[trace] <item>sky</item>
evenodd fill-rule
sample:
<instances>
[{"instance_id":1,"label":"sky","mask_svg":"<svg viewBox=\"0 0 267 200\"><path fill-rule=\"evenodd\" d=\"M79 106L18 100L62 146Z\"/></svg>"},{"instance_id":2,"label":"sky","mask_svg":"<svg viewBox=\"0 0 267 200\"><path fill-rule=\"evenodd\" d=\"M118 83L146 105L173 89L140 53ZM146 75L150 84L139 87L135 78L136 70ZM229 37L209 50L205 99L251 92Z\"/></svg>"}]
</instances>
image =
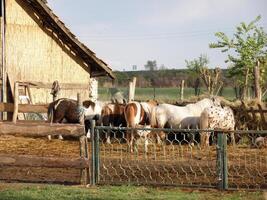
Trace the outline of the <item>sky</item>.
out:
<instances>
[{"instance_id":1,"label":"sky","mask_svg":"<svg viewBox=\"0 0 267 200\"><path fill-rule=\"evenodd\" d=\"M209 43L218 41L214 34L219 31L223 32L232 37L235 31L235 27L242 22L248 23L261 14L262 20L257 24L267 30L267 0L75 0L48 0L48 5L54 12L77 37L82 42L95 52L97 57L105 61L113 70L126 71L132 71L133 65L137 65L137 70L142 70L148 60L156 60L159 68L163 64L166 68L175 69L186 68L185 60L192 60L199 57L202 54L206 54L210 61L209 66L212 68L219 66L222 68L226 68L228 64L224 62L227 58L227 54L222 52L218 49L209 49Z\"/></svg>"}]
</instances>

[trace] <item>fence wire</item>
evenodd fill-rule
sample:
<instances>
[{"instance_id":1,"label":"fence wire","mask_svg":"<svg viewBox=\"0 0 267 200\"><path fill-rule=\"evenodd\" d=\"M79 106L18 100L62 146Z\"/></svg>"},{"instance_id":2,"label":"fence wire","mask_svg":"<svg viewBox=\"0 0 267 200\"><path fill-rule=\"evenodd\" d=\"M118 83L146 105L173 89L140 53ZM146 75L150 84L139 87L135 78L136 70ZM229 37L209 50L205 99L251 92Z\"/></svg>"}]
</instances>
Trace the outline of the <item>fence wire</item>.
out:
<instances>
[{"instance_id":1,"label":"fence wire","mask_svg":"<svg viewBox=\"0 0 267 200\"><path fill-rule=\"evenodd\" d=\"M209 141L210 145L206 147L200 144L200 130L174 129L156 129L142 128L134 129L97 126L94 131L99 134L99 184L113 184L117 185L124 184L149 185L171 185L188 187L213 188L217 188L220 183L221 179L219 171L218 141L217 137L218 133L210 130L204 132L210 134ZM267 189L266 181L267 179L267 154L266 150L267 146L267 131L238 131L234 133L236 140L236 145L228 144L226 150L227 156L227 174L228 180L227 184L228 188L233 189L243 188L248 189ZM133 152L130 151L127 136L131 131L134 132ZM159 140L157 136L162 130L166 135L165 139ZM227 141L230 143L231 136L227 135ZM143 136L147 134L147 139ZM107 137L110 136L110 141Z\"/></svg>"}]
</instances>

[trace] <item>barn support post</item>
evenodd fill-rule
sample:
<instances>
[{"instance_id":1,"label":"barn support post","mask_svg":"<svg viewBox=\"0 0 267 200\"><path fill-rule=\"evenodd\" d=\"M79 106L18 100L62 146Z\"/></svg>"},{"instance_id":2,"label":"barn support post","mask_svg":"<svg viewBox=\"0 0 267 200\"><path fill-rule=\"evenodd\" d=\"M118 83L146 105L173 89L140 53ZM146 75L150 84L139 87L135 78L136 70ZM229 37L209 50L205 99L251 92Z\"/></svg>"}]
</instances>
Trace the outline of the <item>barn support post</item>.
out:
<instances>
[{"instance_id":1,"label":"barn support post","mask_svg":"<svg viewBox=\"0 0 267 200\"><path fill-rule=\"evenodd\" d=\"M217 148L217 166L218 184L218 189L223 190L229 189L228 188L228 173L227 154L227 136L225 133L221 132L220 132L216 135L218 135Z\"/></svg>"},{"instance_id":2,"label":"barn support post","mask_svg":"<svg viewBox=\"0 0 267 200\"><path fill-rule=\"evenodd\" d=\"M0 73L1 77L0 76L1 81L0 97L0 102L4 102L3 103L7 102L7 73L5 60L6 36L6 13L5 4L5 0L1 0L0 4L1 6L0 10L1 24L1 50L2 48L1 55L1 69ZM6 120L7 118L7 113L3 112L1 112L0 115L0 120Z\"/></svg>"},{"instance_id":3,"label":"barn support post","mask_svg":"<svg viewBox=\"0 0 267 200\"><path fill-rule=\"evenodd\" d=\"M14 87L14 106L13 117L12 119L13 123L16 123L18 115L18 111L19 97L19 83L17 82L15 82Z\"/></svg>"},{"instance_id":4,"label":"barn support post","mask_svg":"<svg viewBox=\"0 0 267 200\"><path fill-rule=\"evenodd\" d=\"M92 185L96 185L96 176L94 175L96 175L95 171L96 173L95 164L95 120L91 120L90 134L91 138L91 171L90 184Z\"/></svg>"},{"instance_id":5,"label":"barn support post","mask_svg":"<svg viewBox=\"0 0 267 200\"><path fill-rule=\"evenodd\" d=\"M84 117L84 112L82 104L81 94L79 93L77 93L77 103L79 114L79 122L82 126L84 124L85 116Z\"/></svg>"}]
</instances>

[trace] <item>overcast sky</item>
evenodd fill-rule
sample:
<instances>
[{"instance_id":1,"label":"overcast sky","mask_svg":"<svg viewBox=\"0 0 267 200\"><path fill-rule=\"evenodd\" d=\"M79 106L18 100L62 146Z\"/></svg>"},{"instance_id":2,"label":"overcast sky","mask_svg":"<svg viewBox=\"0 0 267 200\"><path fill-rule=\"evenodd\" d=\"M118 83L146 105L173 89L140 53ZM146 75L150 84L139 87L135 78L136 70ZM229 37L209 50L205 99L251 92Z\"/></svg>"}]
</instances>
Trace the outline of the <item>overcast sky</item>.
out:
<instances>
[{"instance_id":1,"label":"overcast sky","mask_svg":"<svg viewBox=\"0 0 267 200\"><path fill-rule=\"evenodd\" d=\"M48 4L53 11L80 40L96 53L96 55L107 63L115 70L132 70L132 65L137 65L138 70L144 69L144 65L149 60L156 60L159 67L162 64L169 68L185 68L185 60L191 60L198 57L201 54L207 54L210 60L210 67L220 66L226 68L227 64L223 63L227 56L216 49L209 49L208 44L216 41L215 32L222 31L232 36L236 26L242 22L250 22L258 15L262 15L259 25L267 29L267 0L75 0L48 0Z\"/></svg>"}]
</instances>

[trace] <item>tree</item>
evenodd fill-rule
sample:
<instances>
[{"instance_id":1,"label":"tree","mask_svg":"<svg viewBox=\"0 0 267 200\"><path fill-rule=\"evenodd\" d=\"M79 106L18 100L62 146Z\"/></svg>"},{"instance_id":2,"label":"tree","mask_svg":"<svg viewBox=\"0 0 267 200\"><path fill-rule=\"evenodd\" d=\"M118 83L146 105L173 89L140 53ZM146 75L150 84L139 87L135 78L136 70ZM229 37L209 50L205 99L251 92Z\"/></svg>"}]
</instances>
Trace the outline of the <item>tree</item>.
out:
<instances>
[{"instance_id":1,"label":"tree","mask_svg":"<svg viewBox=\"0 0 267 200\"><path fill-rule=\"evenodd\" d=\"M218 88L222 82L220 81L221 77L221 72L220 68L210 69L206 66L209 62L209 61L206 55L201 54L199 58L192 61L185 60L187 68L189 69L191 73L192 73L196 76L199 76L199 74L201 79L202 79L207 89L209 94L212 95L214 94L216 88ZM195 93L198 94L198 90L199 84L195 84ZM197 77L197 81L198 79L199 77Z\"/></svg>"},{"instance_id":2,"label":"tree","mask_svg":"<svg viewBox=\"0 0 267 200\"><path fill-rule=\"evenodd\" d=\"M247 25L243 22L238 26L236 27L236 31L234 35L231 39L223 32L218 32L214 34L219 40L215 43L211 43L209 48L221 48L223 52L229 52L228 59L224 62L231 62L231 65L229 69L229 76L237 78L239 83L243 89L242 94L242 99L246 99L248 97L248 93L249 83L250 85L254 79L253 87L255 91L255 96L261 101L261 87L263 80L262 79L264 71L261 62L266 58L267 50L267 35L261 26L260 28L255 24L262 18L259 16Z\"/></svg>"},{"instance_id":3,"label":"tree","mask_svg":"<svg viewBox=\"0 0 267 200\"><path fill-rule=\"evenodd\" d=\"M145 69L151 71L156 71L157 69L157 64L156 60L153 61L149 60L148 59L147 64L144 65Z\"/></svg>"}]
</instances>

